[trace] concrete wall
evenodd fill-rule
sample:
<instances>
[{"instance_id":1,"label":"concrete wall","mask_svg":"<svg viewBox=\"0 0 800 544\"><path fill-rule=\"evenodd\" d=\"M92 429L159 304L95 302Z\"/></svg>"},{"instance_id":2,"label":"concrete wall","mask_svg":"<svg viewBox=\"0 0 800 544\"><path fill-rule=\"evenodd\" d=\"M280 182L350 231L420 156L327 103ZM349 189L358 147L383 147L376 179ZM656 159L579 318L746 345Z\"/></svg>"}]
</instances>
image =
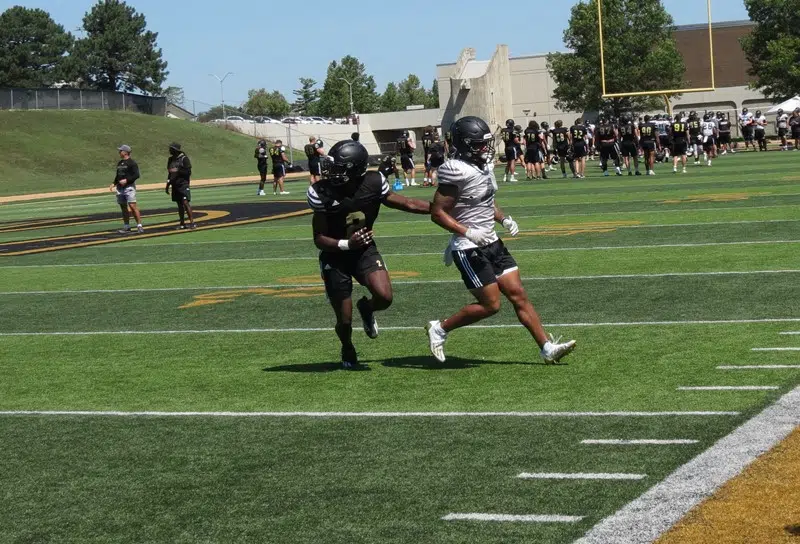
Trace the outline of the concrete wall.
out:
<instances>
[{"instance_id":1,"label":"concrete wall","mask_svg":"<svg viewBox=\"0 0 800 544\"><path fill-rule=\"evenodd\" d=\"M322 138L328 148L336 142L341 140L350 139L352 133L360 129L361 136L360 140L371 154L376 154L380 153L378 144L373 135L371 126L363 122L365 116L361 116L360 128L355 125L330 125L304 124L294 125L272 124L257 124L240 121L229 121L229 125L235 127L239 132L251 136L255 139L263 138L273 141L280 138L284 145L298 149L302 149L312 135Z\"/></svg>"},{"instance_id":2,"label":"concrete wall","mask_svg":"<svg viewBox=\"0 0 800 544\"><path fill-rule=\"evenodd\" d=\"M555 84L547 69L547 55L536 55L514 58L510 59L510 66L513 98L512 113L511 117L519 124L525 127L529 121L534 119L539 122L546 121L552 126L556 120L560 119L564 121L565 126L570 126L575 119L582 116L582 112L565 112L556 108L552 95Z\"/></svg>"}]
</instances>

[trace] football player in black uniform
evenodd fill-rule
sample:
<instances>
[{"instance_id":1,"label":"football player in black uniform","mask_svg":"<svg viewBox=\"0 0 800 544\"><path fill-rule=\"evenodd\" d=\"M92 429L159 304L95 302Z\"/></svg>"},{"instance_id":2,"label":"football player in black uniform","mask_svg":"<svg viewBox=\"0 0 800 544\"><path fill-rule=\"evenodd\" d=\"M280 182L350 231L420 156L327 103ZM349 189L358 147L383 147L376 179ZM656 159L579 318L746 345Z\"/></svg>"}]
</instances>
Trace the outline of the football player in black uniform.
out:
<instances>
[{"instance_id":1,"label":"football player in black uniform","mask_svg":"<svg viewBox=\"0 0 800 544\"><path fill-rule=\"evenodd\" d=\"M690 155L693 155L694 159L694 163L696 166L700 164L699 160L703 140L701 132L701 122L696 111L691 111L687 123L690 138L688 146L688 151Z\"/></svg>"},{"instance_id":2,"label":"football player in black uniform","mask_svg":"<svg viewBox=\"0 0 800 544\"><path fill-rule=\"evenodd\" d=\"M447 158L453 158L456 151L452 144L452 135L449 130L444 133L444 143L445 153Z\"/></svg>"},{"instance_id":3,"label":"football player in black uniform","mask_svg":"<svg viewBox=\"0 0 800 544\"><path fill-rule=\"evenodd\" d=\"M395 154L386 154L381 161L377 170L388 180L391 175L395 175L394 176L395 183L399 182L399 171L397 167L397 160Z\"/></svg>"},{"instance_id":4,"label":"football player in black uniform","mask_svg":"<svg viewBox=\"0 0 800 544\"><path fill-rule=\"evenodd\" d=\"M654 169L655 157L657 152L661 152L661 147L658 126L652 121L650 115L645 115L643 121L639 128L640 145L644 155L645 164L648 176L655 175Z\"/></svg>"},{"instance_id":5,"label":"football player in black uniform","mask_svg":"<svg viewBox=\"0 0 800 544\"><path fill-rule=\"evenodd\" d=\"M717 124L719 135L719 146L722 150L721 155L727 154L728 152L735 153L735 152L731 147L731 123L727 116L720 110L717 114Z\"/></svg>"},{"instance_id":6,"label":"football player in black uniform","mask_svg":"<svg viewBox=\"0 0 800 544\"><path fill-rule=\"evenodd\" d=\"M438 187L437 178L437 172L439 167L445 162L446 158L445 147L440 140L438 132L434 130L433 137L433 143L430 148L428 160L430 165L431 172L430 177L429 186L434 187Z\"/></svg>"},{"instance_id":7,"label":"football player in black uniform","mask_svg":"<svg viewBox=\"0 0 800 544\"><path fill-rule=\"evenodd\" d=\"M586 159L588 155L588 149L586 140L587 136L587 132L583 120L579 118L570 129L570 135L572 147L572 152L575 168L575 178L585 178L585 173Z\"/></svg>"},{"instance_id":8,"label":"football player in black uniform","mask_svg":"<svg viewBox=\"0 0 800 544\"><path fill-rule=\"evenodd\" d=\"M515 174L516 164L518 158L519 140L515 127L515 123L513 119L508 119L505 124L505 128L502 129L501 134L504 144L504 152L506 161L506 165L504 177L504 182L517 182Z\"/></svg>"},{"instance_id":9,"label":"football player in black uniform","mask_svg":"<svg viewBox=\"0 0 800 544\"><path fill-rule=\"evenodd\" d=\"M547 179L547 175L544 168L545 152L541 138L541 130L538 123L534 120L530 120L528 128L524 131L525 147L526 145L525 155L525 160L527 179L537 180L541 178Z\"/></svg>"},{"instance_id":10,"label":"football player in black uniform","mask_svg":"<svg viewBox=\"0 0 800 544\"><path fill-rule=\"evenodd\" d=\"M559 160L563 178L567 177L565 165L568 162L573 175L575 177L575 169L571 152L571 135L569 130L563 126L563 121L557 120L555 123L555 127L552 132L553 143Z\"/></svg>"},{"instance_id":11,"label":"football player in black uniform","mask_svg":"<svg viewBox=\"0 0 800 544\"><path fill-rule=\"evenodd\" d=\"M541 133L545 158L545 167L546 171L553 171L553 149L550 144L550 140L552 137L552 130L546 120L541 123Z\"/></svg>"},{"instance_id":12,"label":"football player in black uniform","mask_svg":"<svg viewBox=\"0 0 800 544\"><path fill-rule=\"evenodd\" d=\"M600 151L600 157L602 170L604 176L608 176L608 162L609 158L613 159L617 176L622 176L620 161L619 150L617 144L617 131L613 124L604 116L600 116L595 132L596 146Z\"/></svg>"},{"instance_id":13,"label":"football player in black uniform","mask_svg":"<svg viewBox=\"0 0 800 544\"><path fill-rule=\"evenodd\" d=\"M169 147L169 157L167 163L168 178L166 183L165 192L170 195L170 186L172 189L172 201L177 204L179 219L179 224L178 229L183 230L187 228L185 222L185 217L187 214L190 223L189 228L194 230L195 228L191 206L190 182L192 170L191 162L186 154L181 151L181 145L178 143L172 143Z\"/></svg>"},{"instance_id":14,"label":"football player in black uniform","mask_svg":"<svg viewBox=\"0 0 800 544\"><path fill-rule=\"evenodd\" d=\"M631 162L633 162L635 170L635 175L640 176L638 150L638 142L640 138L639 130L634 123L631 114L625 114L622 118L619 127L619 132L621 139L620 149L623 160L629 176L633 175L631 168Z\"/></svg>"},{"instance_id":15,"label":"football player in black uniform","mask_svg":"<svg viewBox=\"0 0 800 544\"><path fill-rule=\"evenodd\" d=\"M371 298L362 297L357 304L365 332L372 339L379 335L374 313L386 309L391 305L393 297L391 281L382 257L375 244L372 230L382 204L399 210L420 214L430 214L430 203L417 199L410 199L391 192L385 177L379 173L367 171L369 154L362 144L347 139L334 145L322 163L322 180L309 187L307 193L307 200L314 213L312 221L314 243L320 251L320 267L327 295L336 316L336 333L342 345L341 354L343 367L347 369L358 368L358 357L352 341L352 283L353 277L370 291Z\"/></svg>"},{"instance_id":16,"label":"football player in black uniform","mask_svg":"<svg viewBox=\"0 0 800 544\"><path fill-rule=\"evenodd\" d=\"M310 175L310 184L315 183L321 179L321 159L325 154L324 149L324 144L321 139L314 136L309 136L309 143L305 146L304 151L307 157Z\"/></svg>"},{"instance_id":17,"label":"football player in black uniform","mask_svg":"<svg viewBox=\"0 0 800 544\"><path fill-rule=\"evenodd\" d=\"M257 196L265 196L264 188L266 181L268 166L268 153L266 141L262 139L258 141L258 143L253 156L257 159L257 167L260 177L259 187L257 192Z\"/></svg>"},{"instance_id":18,"label":"football player in black uniform","mask_svg":"<svg viewBox=\"0 0 800 544\"><path fill-rule=\"evenodd\" d=\"M682 161L683 173L686 173L687 153L689 139L689 135L687 123L683 121L681 114L677 114L674 121L671 126L671 136L672 148L671 153L673 157L673 173L677 173L677 167L679 160Z\"/></svg>"},{"instance_id":19,"label":"football player in black uniform","mask_svg":"<svg viewBox=\"0 0 800 544\"><path fill-rule=\"evenodd\" d=\"M795 109L792 115L789 120L789 126L791 130L794 141L794 147L795 151L800 150L800 107Z\"/></svg>"},{"instance_id":20,"label":"football player in black uniform","mask_svg":"<svg viewBox=\"0 0 800 544\"><path fill-rule=\"evenodd\" d=\"M408 130L404 130L401 137L397 141L397 150L400 155L401 161L401 166L404 173L404 177L406 186L417 186L415 179L415 165L413 155L416 148L416 142L411 138Z\"/></svg>"},{"instance_id":21,"label":"football player in black uniform","mask_svg":"<svg viewBox=\"0 0 800 544\"><path fill-rule=\"evenodd\" d=\"M432 181L433 171L430 165L429 157L430 155L430 150L434 142L434 135L436 132L434 128L429 125L424 130L422 139L424 159L424 164L425 170L423 183L423 187L428 187Z\"/></svg>"},{"instance_id":22,"label":"football player in black uniform","mask_svg":"<svg viewBox=\"0 0 800 544\"><path fill-rule=\"evenodd\" d=\"M270 150L270 154L273 164L273 193L274 195L278 194L278 189L280 189L280 193L282 196L290 193L284 190L284 182L286 174L286 165L290 163L285 152L286 150L281 140L277 140L274 145Z\"/></svg>"}]
</instances>

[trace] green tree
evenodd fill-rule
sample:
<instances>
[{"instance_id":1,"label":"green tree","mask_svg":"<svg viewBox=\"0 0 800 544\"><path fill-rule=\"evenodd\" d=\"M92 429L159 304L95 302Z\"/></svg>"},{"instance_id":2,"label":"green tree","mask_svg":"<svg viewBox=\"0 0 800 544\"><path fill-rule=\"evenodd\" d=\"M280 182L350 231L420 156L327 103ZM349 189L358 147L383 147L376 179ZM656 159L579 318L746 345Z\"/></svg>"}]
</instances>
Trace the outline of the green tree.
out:
<instances>
[{"instance_id":1,"label":"green tree","mask_svg":"<svg viewBox=\"0 0 800 544\"><path fill-rule=\"evenodd\" d=\"M253 116L261 116L282 117L286 115L291 111L291 107L283 94L278 91L268 92L265 88L259 89L252 89L248 91L248 99L245 103L243 108L246 113Z\"/></svg>"},{"instance_id":2,"label":"green tree","mask_svg":"<svg viewBox=\"0 0 800 544\"><path fill-rule=\"evenodd\" d=\"M124 90L129 91L140 90L146 93L159 93L167 75L167 63L162 60L162 51L156 44L158 34L147 30L145 17L121 0L101 0L83 17L83 29L86 33L86 37L77 41L74 51L75 69L89 87L104 90Z\"/></svg>"},{"instance_id":3,"label":"green tree","mask_svg":"<svg viewBox=\"0 0 800 544\"><path fill-rule=\"evenodd\" d=\"M319 98L320 91L314 87L318 84L314 79L301 77L299 80L302 88L292 91L296 98L292 106L293 110L302 115L314 115L316 104Z\"/></svg>"},{"instance_id":4,"label":"green tree","mask_svg":"<svg viewBox=\"0 0 800 544\"><path fill-rule=\"evenodd\" d=\"M782 99L796 95L800 90L800 0L744 0L750 19L757 24L752 32L740 40L747 59L752 64L749 73L754 79L751 83L751 87L759 89L769 98Z\"/></svg>"},{"instance_id":5,"label":"green tree","mask_svg":"<svg viewBox=\"0 0 800 544\"><path fill-rule=\"evenodd\" d=\"M333 117L346 117L350 112L349 88L347 83L342 79L349 81L352 85L352 89L354 108L357 113L372 113L376 111L380 102L380 98L376 91L376 85L374 79L371 75L367 75L365 65L356 58L351 56L345 56L340 62L332 61L329 65L325 82L321 91L317 111L322 115Z\"/></svg>"},{"instance_id":6,"label":"green tree","mask_svg":"<svg viewBox=\"0 0 800 544\"><path fill-rule=\"evenodd\" d=\"M55 23L46 11L16 6L4 11L0 16L0 80L3 86L30 87L48 87L62 80L65 76L66 56L73 44L73 36L65 31L63 26Z\"/></svg>"},{"instance_id":7,"label":"green tree","mask_svg":"<svg viewBox=\"0 0 800 544\"><path fill-rule=\"evenodd\" d=\"M681 87L685 68L682 57L679 53L672 33L674 28L672 17L665 10L661 2L636 0L602 0L603 14L605 72L608 93L646 91L677 88ZM597 13L597 0L591 0L587 3L577 3L572 8L568 27L564 33L564 43L571 53L556 53L548 55L548 69L556 84L553 96L559 109L571 111L603 111L617 115L626 111L644 111L656 107L663 102L657 97L649 96L603 99L599 55L600 48Z\"/></svg>"},{"instance_id":8,"label":"green tree","mask_svg":"<svg viewBox=\"0 0 800 544\"><path fill-rule=\"evenodd\" d=\"M169 103L177 105L183 107L185 100L185 96L183 87L169 86L162 93Z\"/></svg>"},{"instance_id":9,"label":"green tree","mask_svg":"<svg viewBox=\"0 0 800 544\"><path fill-rule=\"evenodd\" d=\"M399 94L397 86L394 82L390 82L383 93L380 98L380 110L386 112L399 111L404 109L406 105Z\"/></svg>"},{"instance_id":10,"label":"green tree","mask_svg":"<svg viewBox=\"0 0 800 544\"><path fill-rule=\"evenodd\" d=\"M437 109L439 108L439 95L438 80L434 79L432 86L430 90L427 94L426 108Z\"/></svg>"},{"instance_id":11,"label":"green tree","mask_svg":"<svg viewBox=\"0 0 800 544\"><path fill-rule=\"evenodd\" d=\"M427 91L422 87L420 79L414 74L410 74L398 84L398 92L405 106L418 105L425 105L427 98Z\"/></svg>"}]
</instances>

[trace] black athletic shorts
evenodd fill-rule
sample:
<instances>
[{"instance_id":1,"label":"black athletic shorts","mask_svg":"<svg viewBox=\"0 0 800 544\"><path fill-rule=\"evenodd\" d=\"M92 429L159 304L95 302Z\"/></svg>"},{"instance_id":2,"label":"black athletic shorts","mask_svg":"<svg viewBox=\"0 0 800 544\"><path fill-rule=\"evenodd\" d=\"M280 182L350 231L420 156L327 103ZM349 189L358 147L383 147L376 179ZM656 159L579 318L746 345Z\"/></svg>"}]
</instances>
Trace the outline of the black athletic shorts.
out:
<instances>
[{"instance_id":1,"label":"black athletic shorts","mask_svg":"<svg viewBox=\"0 0 800 544\"><path fill-rule=\"evenodd\" d=\"M662 148L666 149L670 147L670 137L667 135L660 135L659 137L660 143Z\"/></svg>"},{"instance_id":2,"label":"black athletic shorts","mask_svg":"<svg viewBox=\"0 0 800 544\"><path fill-rule=\"evenodd\" d=\"M285 177L286 173L285 165L283 164L277 164L273 166L273 168L272 173L275 178L278 178Z\"/></svg>"},{"instance_id":3,"label":"black athletic shorts","mask_svg":"<svg viewBox=\"0 0 800 544\"><path fill-rule=\"evenodd\" d=\"M729 132L721 132L719 135L719 144L723 145L730 144L731 142L731 133Z\"/></svg>"},{"instance_id":4,"label":"black athletic shorts","mask_svg":"<svg viewBox=\"0 0 800 544\"><path fill-rule=\"evenodd\" d=\"M782 138L786 136L788 131L788 129L786 128L778 128L778 136Z\"/></svg>"},{"instance_id":5,"label":"black athletic shorts","mask_svg":"<svg viewBox=\"0 0 800 544\"><path fill-rule=\"evenodd\" d=\"M577 143L573 143L573 159L579 159L587 156L587 148L585 142L581 142Z\"/></svg>"},{"instance_id":6,"label":"black athletic shorts","mask_svg":"<svg viewBox=\"0 0 800 544\"><path fill-rule=\"evenodd\" d=\"M171 197L172 197L172 201L177 203L184 201L191 202L190 187L187 185L183 185L181 186L172 186Z\"/></svg>"},{"instance_id":7,"label":"black athletic shorts","mask_svg":"<svg viewBox=\"0 0 800 544\"><path fill-rule=\"evenodd\" d=\"M600 152L601 160L607 160L610 158L616 161L619 157L619 149L617 143L610 141L605 142L600 142L599 150Z\"/></svg>"},{"instance_id":8,"label":"black athletic shorts","mask_svg":"<svg viewBox=\"0 0 800 544\"><path fill-rule=\"evenodd\" d=\"M354 278L362 285L366 285L366 277L373 272L385 269L384 261L375 244L373 244L362 250L339 252L321 252L319 258L321 275L324 283L327 296L331 300L337 302L350 298L352 294L353 284L352 279Z\"/></svg>"},{"instance_id":9,"label":"black athletic shorts","mask_svg":"<svg viewBox=\"0 0 800 544\"><path fill-rule=\"evenodd\" d=\"M682 140L676 140L672 142L671 151L672 156L681 156L687 154L688 145L686 140L680 139Z\"/></svg>"},{"instance_id":10,"label":"black athletic shorts","mask_svg":"<svg viewBox=\"0 0 800 544\"><path fill-rule=\"evenodd\" d=\"M753 127L751 126L744 126L746 127L742 127L742 135L744 140L747 141L752 141L753 139Z\"/></svg>"},{"instance_id":11,"label":"black athletic shorts","mask_svg":"<svg viewBox=\"0 0 800 544\"><path fill-rule=\"evenodd\" d=\"M642 140L641 143L640 141L642 150L648 152L655 151L656 147L656 142L653 140Z\"/></svg>"},{"instance_id":12,"label":"black athletic shorts","mask_svg":"<svg viewBox=\"0 0 800 544\"><path fill-rule=\"evenodd\" d=\"M754 132L755 138L758 141L765 140L766 138L766 132L764 129L760 129L756 128Z\"/></svg>"},{"instance_id":13,"label":"black athletic shorts","mask_svg":"<svg viewBox=\"0 0 800 544\"><path fill-rule=\"evenodd\" d=\"M412 155L401 155L401 164L402 170L406 172L415 169L415 166Z\"/></svg>"},{"instance_id":14,"label":"black athletic shorts","mask_svg":"<svg viewBox=\"0 0 800 544\"><path fill-rule=\"evenodd\" d=\"M321 176L321 162L319 156L309 158L308 164L310 175Z\"/></svg>"},{"instance_id":15,"label":"black athletic shorts","mask_svg":"<svg viewBox=\"0 0 800 544\"><path fill-rule=\"evenodd\" d=\"M569 152L569 146L570 145L566 144L556 148L557 155L561 158L565 158L568 156Z\"/></svg>"},{"instance_id":16,"label":"black athletic shorts","mask_svg":"<svg viewBox=\"0 0 800 544\"><path fill-rule=\"evenodd\" d=\"M624 140L620 143L621 153L622 157L634 157L638 156L638 150L635 141L631 140Z\"/></svg>"},{"instance_id":17,"label":"black athletic shorts","mask_svg":"<svg viewBox=\"0 0 800 544\"><path fill-rule=\"evenodd\" d=\"M711 136L702 144L705 151L709 151L713 149L716 143L715 137Z\"/></svg>"},{"instance_id":18,"label":"black athletic shorts","mask_svg":"<svg viewBox=\"0 0 800 544\"><path fill-rule=\"evenodd\" d=\"M519 157L517 147L512 145L513 146L506 146L504 151L505 151L506 162L507 161L515 160Z\"/></svg>"},{"instance_id":19,"label":"black athletic shorts","mask_svg":"<svg viewBox=\"0 0 800 544\"><path fill-rule=\"evenodd\" d=\"M471 290L496 283L498 277L518 269L517 264L501 240L495 242L482 248L475 248L463 250L456 250L452 252L454 261L467 288Z\"/></svg>"},{"instance_id":20,"label":"black athletic shorts","mask_svg":"<svg viewBox=\"0 0 800 544\"><path fill-rule=\"evenodd\" d=\"M436 169L442 165L445 161L445 157L443 153L434 153L430 155L428 163L430 169Z\"/></svg>"},{"instance_id":21,"label":"black athletic shorts","mask_svg":"<svg viewBox=\"0 0 800 544\"><path fill-rule=\"evenodd\" d=\"M544 155L541 148L537 145L532 145L526 149L525 157L525 161L529 163L539 163L544 162Z\"/></svg>"},{"instance_id":22,"label":"black athletic shorts","mask_svg":"<svg viewBox=\"0 0 800 544\"><path fill-rule=\"evenodd\" d=\"M793 139L800 139L800 126L795 126L792 130L792 135Z\"/></svg>"}]
</instances>

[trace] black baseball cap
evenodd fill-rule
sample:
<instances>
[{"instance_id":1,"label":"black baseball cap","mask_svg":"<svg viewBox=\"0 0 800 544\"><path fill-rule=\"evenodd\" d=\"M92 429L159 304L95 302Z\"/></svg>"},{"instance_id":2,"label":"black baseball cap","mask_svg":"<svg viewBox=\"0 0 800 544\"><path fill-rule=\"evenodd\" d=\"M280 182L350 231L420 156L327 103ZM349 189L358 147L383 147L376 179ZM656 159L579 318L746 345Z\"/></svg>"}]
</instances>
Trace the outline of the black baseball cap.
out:
<instances>
[{"instance_id":1,"label":"black baseball cap","mask_svg":"<svg viewBox=\"0 0 800 544\"><path fill-rule=\"evenodd\" d=\"M179 143L174 142L169 144L169 148L177 151L181 151L181 144Z\"/></svg>"}]
</instances>

